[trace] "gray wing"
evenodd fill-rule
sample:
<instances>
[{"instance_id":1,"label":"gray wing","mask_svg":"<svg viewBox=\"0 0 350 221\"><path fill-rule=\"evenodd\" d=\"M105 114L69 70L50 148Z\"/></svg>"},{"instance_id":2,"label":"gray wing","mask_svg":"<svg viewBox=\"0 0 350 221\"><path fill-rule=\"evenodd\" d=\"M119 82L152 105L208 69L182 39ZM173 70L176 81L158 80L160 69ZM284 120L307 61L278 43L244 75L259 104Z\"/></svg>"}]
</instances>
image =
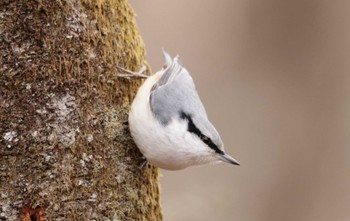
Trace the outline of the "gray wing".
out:
<instances>
[{"instance_id":1,"label":"gray wing","mask_svg":"<svg viewBox=\"0 0 350 221\"><path fill-rule=\"evenodd\" d=\"M167 80L167 83L158 86L152 91L150 101L151 110L152 110L155 116L162 124L166 124L170 122L172 118L180 116L181 113L184 113L206 119L207 115L202 103L198 95L194 84L192 78L187 71L187 70L181 67L180 69L176 69L177 72L175 76L171 81ZM164 75L167 79L169 79L168 76ZM175 75L169 75L172 77ZM163 80L161 78L159 81Z\"/></svg>"},{"instance_id":2,"label":"gray wing","mask_svg":"<svg viewBox=\"0 0 350 221\"><path fill-rule=\"evenodd\" d=\"M181 66L178 57L175 57L172 61L170 56L164 51L164 58L165 56L167 66L162 76L153 88L151 92L150 103L151 109L154 115L163 125L167 125L172 119L184 119L185 115L188 121L191 120L196 128L203 134L212 139L219 148L223 145L219 134L208 119L207 114L201 101L197 93L197 91L191 76L185 68Z\"/></svg>"},{"instance_id":3,"label":"gray wing","mask_svg":"<svg viewBox=\"0 0 350 221\"><path fill-rule=\"evenodd\" d=\"M170 56L165 51L164 53L167 64L167 66L160 80L156 83L151 92L150 101L151 110L155 116L162 124L167 125L171 120L176 118L178 119L184 116L193 122L196 128L200 130L200 132L209 137L210 137L219 148L223 145L220 136L214 127L207 118L207 114L203 105L198 95L192 78L186 69L181 66L177 56L172 61Z\"/></svg>"}]
</instances>

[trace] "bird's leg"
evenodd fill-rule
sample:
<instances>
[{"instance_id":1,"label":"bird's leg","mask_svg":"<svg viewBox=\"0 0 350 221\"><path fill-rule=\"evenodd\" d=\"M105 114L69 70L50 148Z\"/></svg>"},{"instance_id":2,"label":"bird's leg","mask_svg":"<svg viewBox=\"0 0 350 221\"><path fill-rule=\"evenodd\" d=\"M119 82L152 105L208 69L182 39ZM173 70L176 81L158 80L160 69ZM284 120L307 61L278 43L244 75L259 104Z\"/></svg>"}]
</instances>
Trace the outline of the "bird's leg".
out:
<instances>
[{"instance_id":1,"label":"bird's leg","mask_svg":"<svg viewBox=\"0 0 350 221\"><path fill-rule=\"evenodd\" d=\"M114 77L122 77L130 79L132 77L145 78L147 78L150 77L142 73L147 69L145 65L142 65L141 69L137 72L134 72L126 69L119 66L117 66L117 70L118 69L126 73L122 74L116 74L112 76Z\"/></svg>"},{"instance_id":2,"label":"bird's leg","mask_svg":"<svg viewBox=\"0 0 350 221\"><path fill-rule=\"evenodd\" d=\"M141 158L142 161L140 165L139 166L140 169L144 169L148 164L148 160L143 156Z\"/></svg>"}]
</instances>

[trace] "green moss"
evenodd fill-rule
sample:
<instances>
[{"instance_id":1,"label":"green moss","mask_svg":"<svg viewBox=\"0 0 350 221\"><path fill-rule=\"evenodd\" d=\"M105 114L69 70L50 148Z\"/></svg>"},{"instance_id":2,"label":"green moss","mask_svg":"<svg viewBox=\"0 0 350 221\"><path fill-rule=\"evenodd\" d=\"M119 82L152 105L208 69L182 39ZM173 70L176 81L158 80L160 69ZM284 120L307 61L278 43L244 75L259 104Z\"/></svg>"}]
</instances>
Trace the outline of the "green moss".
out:
<instances>
[{"instance_id":1,"label":"green moss","mask_svg":"<svg viewBox=\"0 0 350 221\"><path fill-rule=\"evenodd\" d=\"M161 220L161 212L159 202L158 170L151 166L145 169L139 169L141 155L133 142L128 130L127 120L129 105L140 83L139 80L112 79L111 76L116 73L116 64L136 71L145 63L144 46L134 21L134 14L126 0L64 1L5 0L2 4L0 15L0 60L0 157L0 193L5 194L0 200L5 218L17 220L19 209L27 205L44 207L47 220ZM7 135L13 135L11 140Z\"/></svg>"}]
</instances>

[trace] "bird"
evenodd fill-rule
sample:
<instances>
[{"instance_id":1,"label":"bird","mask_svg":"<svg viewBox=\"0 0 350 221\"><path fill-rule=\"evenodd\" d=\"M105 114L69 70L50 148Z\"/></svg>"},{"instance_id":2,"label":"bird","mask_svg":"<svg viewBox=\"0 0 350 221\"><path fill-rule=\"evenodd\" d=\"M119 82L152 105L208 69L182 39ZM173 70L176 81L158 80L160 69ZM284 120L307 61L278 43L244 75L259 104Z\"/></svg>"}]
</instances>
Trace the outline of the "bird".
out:
<instances>
[{"instance_id":1,"label":"bird","mask_svg":"<svg viewBox=\"0 0 350 221\"><path fill-rule=\"evenodd\" d=\"M146 69L144 65L139 72L133 72L120 67L118 68L127 73L119 76L126 77L141 77L146 79L139 88L133 101L130 108L128 120L130 132L135 143L147 161L157 167L167 170L180 170L192 166L197 166L209 163L222 162L226 162L231 164L240 165L239 162L225 152L223 142L218 132L209 120L205 109L198 94L193 80L187 69L182 66L178 56L172 58L163 48L163 55L165 60L165 64L162 69L150 76L143 74Z\"/></svg>"}]
</instances>

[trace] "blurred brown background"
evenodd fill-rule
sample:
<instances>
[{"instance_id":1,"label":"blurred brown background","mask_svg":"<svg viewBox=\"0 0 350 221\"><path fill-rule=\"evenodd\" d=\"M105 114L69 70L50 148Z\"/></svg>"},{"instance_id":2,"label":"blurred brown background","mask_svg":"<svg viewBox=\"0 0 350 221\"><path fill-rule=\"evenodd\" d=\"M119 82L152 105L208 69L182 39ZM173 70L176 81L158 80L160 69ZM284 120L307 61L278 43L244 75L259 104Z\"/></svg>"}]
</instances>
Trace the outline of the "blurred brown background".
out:
<instances>
[{"instance_id":1,"label":"blurred brown background","mask_svg":"<svg viewBox=\"0 0 350 221\"><path fill-rule=\"evenodd\" d=\"M209 117L221 134L228 152L241 162L240 167L224 164L210 165L173 172L162 171L162 199L165 221L193 220L248 221L350 221L350 1L300 0L237 0L207 1L183 0L170 1L158 0L130 0L138 16L137 21L147 48L147 58L155 72L163 65L161 46L173 55L180 54L183 64L192 74L203 102L206 106Z\"/></svg>"}]
</instances>

